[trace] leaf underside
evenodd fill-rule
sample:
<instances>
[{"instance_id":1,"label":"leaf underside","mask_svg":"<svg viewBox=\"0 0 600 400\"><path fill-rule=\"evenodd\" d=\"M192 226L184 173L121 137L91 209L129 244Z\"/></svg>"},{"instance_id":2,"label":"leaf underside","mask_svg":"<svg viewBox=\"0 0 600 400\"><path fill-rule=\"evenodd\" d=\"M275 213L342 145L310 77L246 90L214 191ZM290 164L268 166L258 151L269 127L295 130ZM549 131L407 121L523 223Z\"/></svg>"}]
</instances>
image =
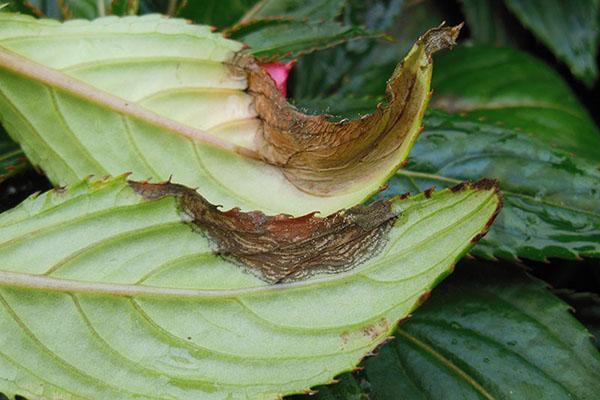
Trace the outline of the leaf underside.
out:
<instances>
[{"instance_id":1,"label":"leaf underside","mask_svg":"<svg viewBox=\"0 0 600 400\"><path fill-rule=\"evenodd\" d=\"M75 398L130 398L271 399L281 395L302 392L315 385L330 382L335 375L353 368L367 352L386 339L397 321L403 318L424 300L424 296L487 229L501 205L498 192L489 182L465 185L456 189L390 201L389 209L396 216L380 249L348 271L331 274L321 272L298 281L275 285L230 258L238 254L215 254L224 250L213 230L214 218L198 211L196 201L183 200L170 183L161 190L147 184L127 184L124 177L102 181L90 182L32 197L0 218L0 392L44 399L68 396ZM316 223L311 216L294 219L278 216L270 222L277 225L283 220L299 225ZM248 228L246 217L240 217L231 234L236 235ZM352 218L360 226L360 218Z\"/></svg>"},{"instance_id":2,"label":"leaf underside","mask_svg":"<svg viewBox=\"0 0 600 400\"><path fill-rule=\"evenodd\" d=\"M324 117L307 116L296 111L282 98L272 81L251 55L239 53L243 44L225 39L205 26L195 26L153 15L141 17L105 18L91 22L75 20L63 24L4 13L0 13L0 113L5 128L23 148L30 160L46 172L52 182L61 185L76 182L90 175L103 176L133 172L133 178L163 181L172 176L174 182L197 188L213 203L250 210L254 209L298 215L317 210L326 215L361 202L380 188L406 157L420 130L420 123L428 101L432 52L453 44L459 28L439 28L429 31L420 39L393 75L387 91L387 104L379 106L372 115L359 120L333 122Z\"/></svg>"}]
</instances>

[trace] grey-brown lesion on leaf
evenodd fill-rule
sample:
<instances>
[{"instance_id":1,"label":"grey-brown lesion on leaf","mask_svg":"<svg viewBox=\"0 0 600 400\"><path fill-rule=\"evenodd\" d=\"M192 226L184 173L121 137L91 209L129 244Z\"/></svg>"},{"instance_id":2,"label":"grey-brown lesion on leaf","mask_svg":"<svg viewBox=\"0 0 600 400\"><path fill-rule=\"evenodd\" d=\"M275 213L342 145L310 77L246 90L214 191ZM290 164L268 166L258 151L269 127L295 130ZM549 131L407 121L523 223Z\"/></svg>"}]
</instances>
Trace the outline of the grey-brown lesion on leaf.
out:
<instances>
[{"instance_id":1,"label":"grey-brown lesion on leaf","mask_svg":"<svg viewBox=\"0 0 600 400\"><path fill-rule=\"evenodd\" d=\"M411 146L421 128L420 124L429 98L429 77L423 72L431 66L431 55L438 50L453 46L462 26L440 27L430 30L420 37L409 54L396 69L387 84L386 101L378 106L374 112L359 119L334 122L326 115L306 115L293 108L278 91L273 81L253 57L240 53L231 65L235 73L244 74L248 81L248 91L253 97L254 107L262 123L256 138L256 149L262 160L280 167L288 180L301 190L317 196L330 196L351 191L353 187L390 175L400 166L403 159L398 156L401 147L407 140Z\"/></svg>"},{"instance_id":2,"label":"grey-brown lesion on leaf","mask_svg":"<svg viewBox=\"0 0 600 400\"><path fill-rule=\"evenodd\" d=\"M147 200L155 200L170 196L176 197L183 213L192 220L194 225L210 239L218 254L248 269L264 280L272 284L305 279L317 273L337 273L349 270L378 253L387 242L387 236L396 218L389 201L379 201L366 206L359 206L337 212L324 218L311 214L300 217L293 217L285 215L269 216L257 211L245 213L237 209L221 211L193 190L180 185L169 183L156 184L130 181L129 186Z\"/></svg>"}]
</instances>

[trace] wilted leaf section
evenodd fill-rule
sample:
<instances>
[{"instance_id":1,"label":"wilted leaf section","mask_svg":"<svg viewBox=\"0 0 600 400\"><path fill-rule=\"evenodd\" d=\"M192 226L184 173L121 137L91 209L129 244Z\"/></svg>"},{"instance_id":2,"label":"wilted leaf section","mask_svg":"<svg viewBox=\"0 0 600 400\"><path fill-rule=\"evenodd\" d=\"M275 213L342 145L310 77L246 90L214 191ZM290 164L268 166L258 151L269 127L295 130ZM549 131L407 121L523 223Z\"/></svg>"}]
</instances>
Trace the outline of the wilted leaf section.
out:
<instances>
[{"instance_id":1,"label":"wilted leaf section","mask_svg":"<svg viewBox=\"0 0 600 400\"><path fill-rule=\"evenodd\" d=\"M435 51L453 44L459 28L442 27L430 31L421 38L394 73L388 85L387 101L372 114L359 120L332 122L325 116L307 116L291 107L253 57L243 52L241 43L225 39L205 26L196 26L154 15L61 23L2 13L0 17L0 114L5 127L13 139L20 143L29 159L47 173L53 183L62 185L76 182L89 175L102 176L133 172L132 179L163 181L172 176L173 181L189 187L199 187L210 202L232 208L299 215L318 210L326 215L361 202L378 190L405 159L421 128L421 120L428 101L432 66L430 56Z\"/></svg>"}]
</instances>

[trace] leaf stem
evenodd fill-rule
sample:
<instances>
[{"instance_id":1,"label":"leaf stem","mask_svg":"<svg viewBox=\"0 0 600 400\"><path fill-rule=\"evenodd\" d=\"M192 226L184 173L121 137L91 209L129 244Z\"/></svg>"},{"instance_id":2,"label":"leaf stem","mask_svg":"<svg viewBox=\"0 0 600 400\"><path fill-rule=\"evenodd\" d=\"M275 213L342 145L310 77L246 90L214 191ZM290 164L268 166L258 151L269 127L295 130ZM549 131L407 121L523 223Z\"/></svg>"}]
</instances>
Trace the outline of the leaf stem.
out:
<instances>
[{"instance_id":1,"label":"leaf stem","mask_svg":"<svg viewBox=\"0 0 600 400\"><path fill-rule=\"evenodd\" d=\"M106 12L104 0L97 0L97 6L98 14L101 18L102 17L106 16Z\"/></svg>"},{"instance_id":2,"label":"leaf stem","mask_svg":"<svg viewBox=\"0 0 600 400\"><path fill-rule=\"evenodd\" d=\"M176 0L169 0L168 6L167 9L167 15L171 17L174 17L176 13L177 9L177 5L178 1Z\"/></svg>"}]
</instances>

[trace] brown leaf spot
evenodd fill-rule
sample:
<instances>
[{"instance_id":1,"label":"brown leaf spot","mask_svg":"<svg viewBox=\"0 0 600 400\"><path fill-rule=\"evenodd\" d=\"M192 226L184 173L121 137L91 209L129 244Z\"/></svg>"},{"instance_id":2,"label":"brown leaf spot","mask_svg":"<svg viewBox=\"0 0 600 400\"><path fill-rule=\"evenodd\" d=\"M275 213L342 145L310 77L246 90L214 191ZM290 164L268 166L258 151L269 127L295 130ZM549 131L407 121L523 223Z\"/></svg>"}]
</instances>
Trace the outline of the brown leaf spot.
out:
<instances>
[{"instance_id":1,"label":"brown leaf spot","mask_svg":"<svg viewBox=\"0 0 600 400\"><path fill-rule=\"evenodd\" d=\"M383 334L388 332L390 327L387 319L383 318L381 320L362 329L362 334L365 336L370 338L374 340Z\"/></svg>"},{"instance_id":2,"label":"brown leaf spot","mask_svg":"<svg viewBox=\"0 0 600 400\"><path fill-rule=\"evenodd\" d=\"M194 225L209 237L214 244L217 253L247 268L269 283L278 283L303 279L318 273L337 273L349 270L378 253L387 241L387 234L396 218L388 201L379 201L366 206L359 206L337 212L324 218L317 217L314 213L299 217L285 215L269 216L257 211L245 213L236 208L223 212L208 202L195 191L180 185L169 183L156 184L130 181L129 185L145 199L154 200L169 196L177 197L182 213L192 220Z\"/></svg>"},{"instance_id":3,"label":"brown leaf spot","mask_svg":"<svg viewBox=\"0 0 600 400\"><path fill-rule=\"evenodd\" d=\"M419 306L423 304L430 298L431 294L431 290L427 290L426 292L422 293L419 297L417 301L417 303Z\"/></svg>"},{"instance_id":4,"label":"brown leaf spot","mask_svg":"<svg viewBox=\"0 0 600 400\"><path fill-rule=\"evenodd\" d=\"M435 190L435 186L429 188L424 191L424 195L427 199L431 198L433 193Z\"/></svg>"}]
</instances>

